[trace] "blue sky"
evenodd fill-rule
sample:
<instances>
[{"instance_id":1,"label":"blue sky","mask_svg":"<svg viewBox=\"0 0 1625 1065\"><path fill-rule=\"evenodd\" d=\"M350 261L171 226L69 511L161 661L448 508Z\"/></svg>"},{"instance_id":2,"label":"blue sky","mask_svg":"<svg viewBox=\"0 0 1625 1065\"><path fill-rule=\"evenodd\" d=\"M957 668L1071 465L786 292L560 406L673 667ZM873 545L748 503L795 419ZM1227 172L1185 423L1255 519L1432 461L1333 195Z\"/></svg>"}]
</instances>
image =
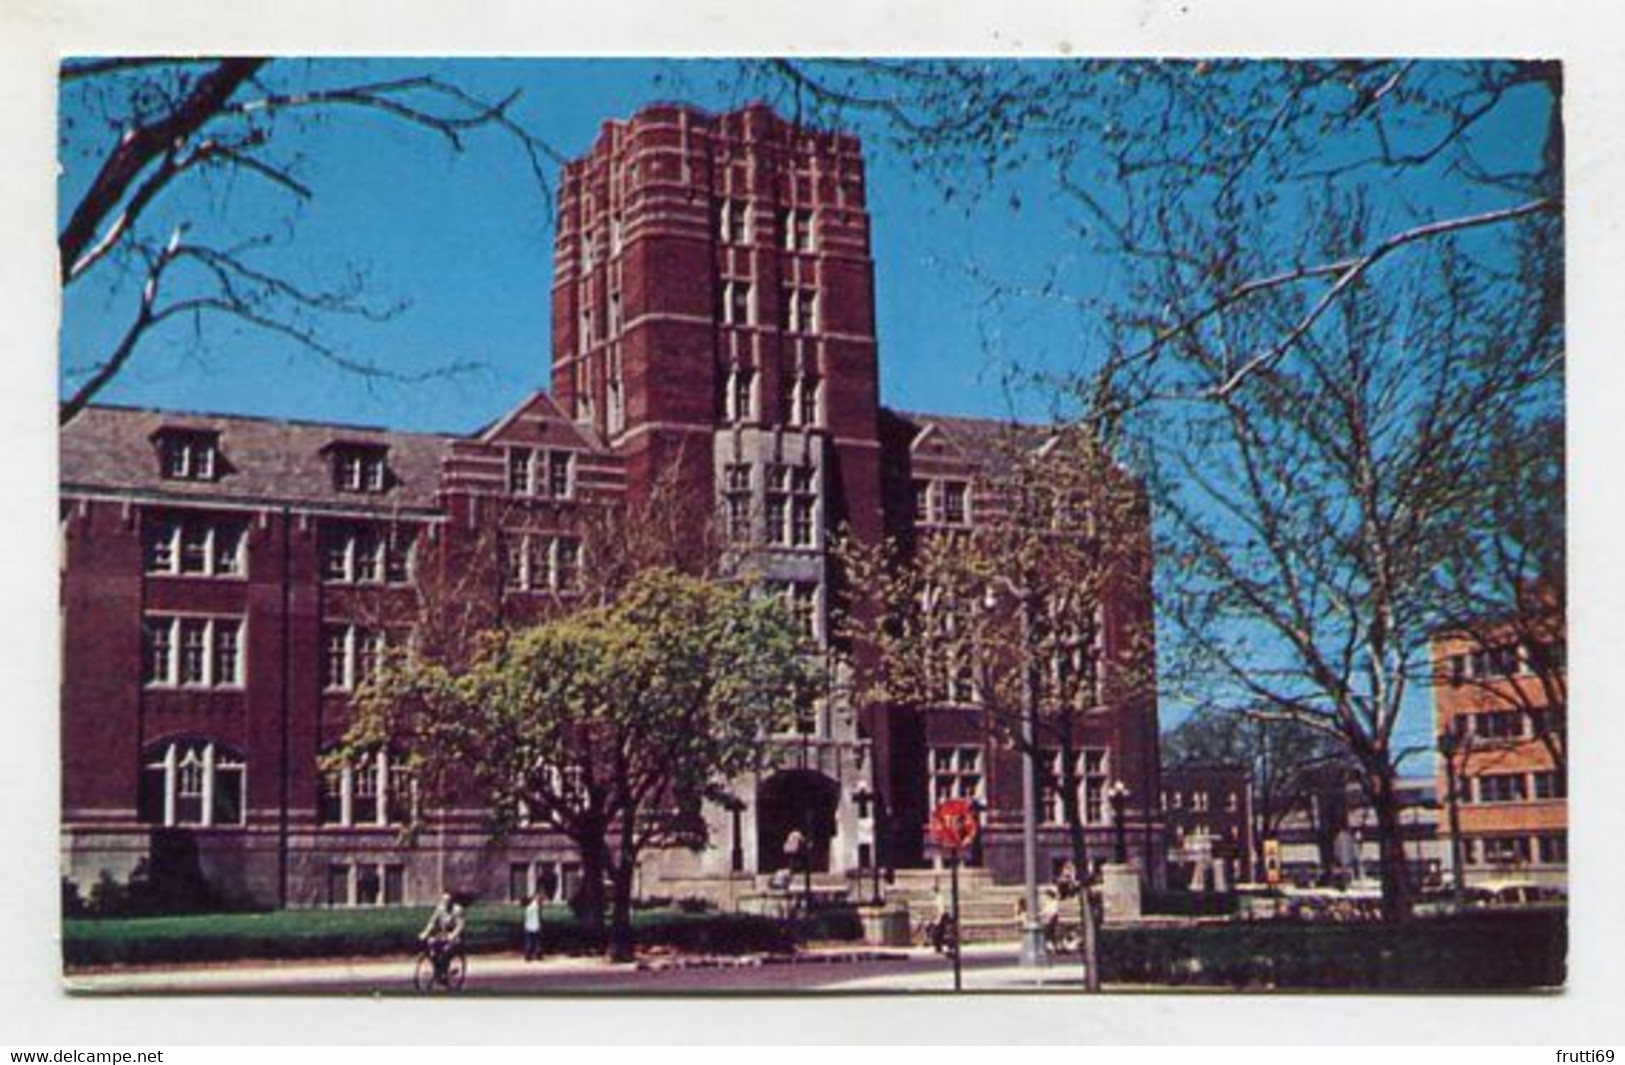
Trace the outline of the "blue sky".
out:
<instances>
[{"instance_id":1,"label":"blue sky","mask_svg":"<svg viewBox=\"0 0 1625 1065\"><path fill-rule=\"evenodd\" d=\"M148 337L127 372L100 396L106 402L383 424L404 428L466 431L497 415L547 379L552 226L545 197L517 146L495 134L475 135L460 155L438 138L372 114L331 114L309 130L277 130L316 196L304 204L269 186L243 177L162 204L177 218L205 213L211 231L283 233L291 218L296 234L259 260L313 284L336 283L351 265L365 270L369 289L380 301L409 300L410 306L388 323L327 320L322 334L350 354L412 372L466 360L483 365L476 374L404 385L362 382L289 345L218 318L198 336L178 319ZM993 200L972 213L944 206L939 192L895 156L868 153L884 401L905 408L997 415L1011 412L995 363L1010 356L1037 357L1073 338L1016 314L996 318L980 308L986 293L964 268L972 261L1001 274L1019 273L1025 261L1078 261L1078 252L1036 211ZM724 107L736 101L724 63L601 60L539 61L323 61L318 77L324 84L431 72L492 98L523 88L515 116L567 158L587 151L604 120L627 116L647 102L680 96L705 106ZM107 279L92 277L66 296L62 359L69 370L89 362L123 327L131 293L113 294ZM89 173L71 159L61 187L65 206ZM299 60L270 78L300 76Z\"/></svg>"},{"instance_id":2,"label":"blue sky","mask_svg":"<svg viewBox=\"0 0 1625 1065\"><path fill-rule=\"evenodd\" d=\"M505 412L548 378L552 224L547 199L517 145L492 132L474 133L460 154L435 135L371 113L326 111L307 123L276 125L274 143L315 195L306 203L249 176L187 185L154 205L153 231L194 219L193 235L221 244L271 233L278 243L256 254L261 267L312 287L333 286L358 269L373 300L406 304L390 322L324 319L321 336L348 355L413 374L460 361L480 364L474 373L407 384L363 381L288 343L216 316L197 331L178 319L149 335L124 373L99 398L103 402L453 431L470 431ZM1042 416L1043 405L1031 396L1010 396L1000 385L1004 365L1078 367L1105 338L1103 325L1086 314L1045 301L988 303L988 287L972 273L1016 283L1057 271L1071 297L1109 296L1120 267L1081 240L1052 206L1051 174L1039 162L1005 173L980 196L946 202L934 179L869 137L867 150L883 400L896 407L964 414ZM722 61L596 60L282 60L265 74L271 89L433 74L492 100L522 89L513 116L565 158L586 152L602 124L656 100L678 98L718 110L743 102L732 64ZM105 352L128 320L132 280L103 269L65 294L62 355L66 376ZM86 151L65 153L59 213L69 208L116 131L99 124L93 102L70 90L62 97L66 139ZM1495 153L1518 159L1539 150L1541 101L1528 99L1505 109L1485 139ZM1460 209L1474 193L1446 182L1401 192L1413 201ZM1401 734L1414 743L1431 736L1425 695L1418 695ZM1164 724L1181 710L1169 705Z\"/></svg>"}]
</instances>

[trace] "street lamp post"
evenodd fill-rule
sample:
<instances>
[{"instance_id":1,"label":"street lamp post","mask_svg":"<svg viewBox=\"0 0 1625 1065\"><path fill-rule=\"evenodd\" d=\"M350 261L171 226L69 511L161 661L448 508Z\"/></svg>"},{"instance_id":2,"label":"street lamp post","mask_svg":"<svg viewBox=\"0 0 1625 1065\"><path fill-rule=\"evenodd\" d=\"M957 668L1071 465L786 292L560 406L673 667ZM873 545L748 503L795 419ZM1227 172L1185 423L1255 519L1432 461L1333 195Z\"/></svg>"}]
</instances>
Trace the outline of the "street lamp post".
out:
<instances>
[{"instance_id":1,"label":"street lamp post","mask_svg":"<svg viewBox=\"0 0 1625 1065\"><path fill-rule=\"evenodd\" d=\"M1108 795L1112 811L1115 842L1115 860L1118 865L1126 864L1127 858L1125 812L1129 789L1123 781L1116 779L1109 788Z\"/></svg>"},{"instance_id":2,"label":"street lamp post","mask_svg":"<svg viewBox=\"0 0 1625 1065\"><path fill-rule=\"evenodd\" d=\"M1035 631L1037 604L1032 591L1006 578L1000 578L1004 588L1015 600L1019 611L1022 682L1020 742L1022 765L1022 840L1024 903L1019 961L1022 967L1035 968L1045 965L1044 931L1039 918L1038 879L1037 809L1039 800L1037 777L1037 748L1039 697L1036 667ZM990 584L984 589L983 608L990 614L998 605L994 586Z\"/></svg>"}]
</instances>

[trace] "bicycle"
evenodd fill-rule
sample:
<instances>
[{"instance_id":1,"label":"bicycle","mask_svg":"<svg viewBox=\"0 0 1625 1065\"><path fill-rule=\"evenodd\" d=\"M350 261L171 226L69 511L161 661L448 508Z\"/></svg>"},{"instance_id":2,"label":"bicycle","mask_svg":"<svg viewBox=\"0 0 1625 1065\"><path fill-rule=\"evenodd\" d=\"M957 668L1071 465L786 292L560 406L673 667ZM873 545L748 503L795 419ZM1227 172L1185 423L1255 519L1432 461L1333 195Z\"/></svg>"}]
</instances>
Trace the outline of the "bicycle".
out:
<instances>
[{"instance_id":1,"label":"bicycle","mask_svg":"<svg viewBox=\"0 0 1625 1065\"><path fill-rule=\"evenodd\" d=\"M1077 922L1054 921L1047 922L1044 931L1044 944L1046 952L1051 955L1076 954L1081 952L1083 945L1082 927Z\"/></svg>"},{"instance_id":2,"label":"bicycle","mask_svg":"<svg viewBox=\"0 0 1625 1065\"><path fill-rule=\"evenodd\" d=\"M466 978L467 966L466 953L460 945L451 946L432 943L425 946L416 959L413 978L414 989L421 993L431 993L437 989L453 992L460 990Z\"/></svg>"},{"instance_id":3,"label":"bicycle","mask_svg":"<svg viewBox=\"0 0 1625 1065\"><path fill-rule=\"evenodd\" d=\"M917 931L917 940L923 944L929 943L936 952L945 956L951 955L956 948L958 937L957 925L953 916L949 914L941 917L933 917L921 923Z\"/></svg>"}]
</instances>

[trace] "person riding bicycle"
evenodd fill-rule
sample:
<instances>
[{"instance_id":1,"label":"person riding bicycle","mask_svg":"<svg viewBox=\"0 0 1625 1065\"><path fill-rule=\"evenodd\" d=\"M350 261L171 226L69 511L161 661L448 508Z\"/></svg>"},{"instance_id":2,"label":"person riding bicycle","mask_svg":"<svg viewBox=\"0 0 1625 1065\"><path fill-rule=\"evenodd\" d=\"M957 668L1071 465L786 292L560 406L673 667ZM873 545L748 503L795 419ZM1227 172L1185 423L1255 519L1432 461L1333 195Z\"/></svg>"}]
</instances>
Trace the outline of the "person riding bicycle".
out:
<instances>
[{"instance_id":1,"label":"person riding bicycle","mask_svg":"<svg viewBox=\"0 0 1625 1065\"><path fill-rule=\"evenodd\" d=\"M1045 886L1041 891L1039 914L1040 924L1044 932L1046 942L1053 943L1057 942L1062 916L1062 893L1057 886Z\"/></svg>"},{"instance_id":2,"label":"person riding bicycle","mask_svg":"<svg viewBox=\"0 0 1625 1065\"><path fill-rule=\"evenodd\" d=\"M466 922L463 909L450 892L444 892L419 937L426 945L434 964L437 978L443 978L451 955L461 944Z\"/></svg>"},{"instance_id":3,"label":"person riding bicycle","mask_svg":"<svg viewBox=\"0 0 1625 1065\"><path fill-rule=\"evenodd\" d=\"M933 886L933 915L927 926L928 936L933 949L939 953L945 954L956 948L957 930L953 914L939 884Z\"/></svg>"}]
</instances>

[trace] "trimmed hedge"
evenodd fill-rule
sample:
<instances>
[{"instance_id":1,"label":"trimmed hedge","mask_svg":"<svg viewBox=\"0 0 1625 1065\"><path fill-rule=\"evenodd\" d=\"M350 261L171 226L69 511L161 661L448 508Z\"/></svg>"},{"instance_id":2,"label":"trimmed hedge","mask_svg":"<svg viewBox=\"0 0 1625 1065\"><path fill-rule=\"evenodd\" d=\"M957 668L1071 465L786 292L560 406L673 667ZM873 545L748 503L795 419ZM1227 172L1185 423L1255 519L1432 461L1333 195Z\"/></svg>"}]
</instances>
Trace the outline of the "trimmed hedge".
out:
<instances>
[{"instance_id":1,"label":"trimmed hedge","mask_svg":"<svg viewBox=\"0 0 1625 1065\"><path fill-rule=\"evenodd\" d=\"M1239 908L1235 893L1217 893L1174 890L1148 893L1144 898L1143 909L1146 914L1194 917L1221 916L1234 916Z\"/></svg>"},{"instance_id":2,"label":"trimmed hedge","mask_svg":"<svg viewBox=\"0 0 1625 1065\"><path fill-rule=\"evenodd\" d=\"M245 959L286 959L414 954L419 948L417 936L428 919L429 908L387 908L371 910L292 910L253 914L222 914L148 918L68 919L63 922L63 958L67 968L106 965L233 961ZM769 917L741 914L711 914L674 911L639 911L632 916L638 946L662 946L689 952L726 954L791 951L800 932L818 935L825 927L794 927ZM471 954L519 949L521 937L519 911L513 906L471 906L464 941ZM544 912L543 949L553 953L589 953L598 949L588 931L561 906Z\"/></svg>"},{"instance_id":3,"label":"trimmed hedge","mask_svg":"<svg viewBox=\"0 0 1625 1065\"><path fill-rule=\"evenodd\" d=\"M1103 980L1118 983L1320 990L1445 991L1523 990L1561 986L1566 980L1567 920L1565 909L1474 914L1420 919L1398 926L1375 923L1325 925L1294 922L1244 922L1176 928L1105 929L1101 948Z\"/></svg>"}]
</instances>

